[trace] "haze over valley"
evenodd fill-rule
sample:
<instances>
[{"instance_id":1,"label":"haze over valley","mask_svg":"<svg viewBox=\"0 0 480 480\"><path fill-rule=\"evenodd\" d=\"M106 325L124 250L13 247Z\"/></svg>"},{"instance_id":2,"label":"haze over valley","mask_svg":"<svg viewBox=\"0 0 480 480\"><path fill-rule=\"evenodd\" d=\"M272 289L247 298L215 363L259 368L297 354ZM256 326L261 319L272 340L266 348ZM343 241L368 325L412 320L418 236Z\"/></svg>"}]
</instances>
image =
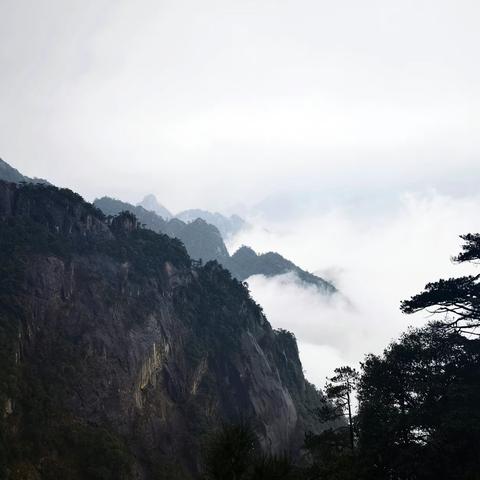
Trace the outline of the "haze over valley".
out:
<instances>
[{"instance_id":1,"label":"haze over valley","mask_svg":"<svg viewBox=\"0 0 480 480\"><path fill-rule=\"evenodd\" d=\"M480 468L480 191L480 65L478 61L480 2L473 0L339 0L200 0L43 0L1 0L0 9L0 480L478 480Z\"/></svg>"}]
</instances>

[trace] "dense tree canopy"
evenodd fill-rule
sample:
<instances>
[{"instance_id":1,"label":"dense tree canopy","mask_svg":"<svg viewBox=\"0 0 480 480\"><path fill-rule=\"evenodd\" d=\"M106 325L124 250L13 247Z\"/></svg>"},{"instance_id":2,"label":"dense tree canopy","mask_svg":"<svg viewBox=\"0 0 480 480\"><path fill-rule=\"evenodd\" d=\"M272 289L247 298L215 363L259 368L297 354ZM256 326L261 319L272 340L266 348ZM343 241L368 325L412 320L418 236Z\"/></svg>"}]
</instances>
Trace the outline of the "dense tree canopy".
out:
<instances>
[{"instance_id":1,"label":"dense tree canopy","mask_svg":"<svg viewBox=\"0 0 480 480\"><path fill-rule=\"evenodd\" d=\"M410 331L388 347L382 356L369 355L365 361L359 387L360 408L358 418L359 442L359 457L366 478L427 479L461 479L478 478L480 459L480 341L466 338L461 334L438 328L438 324L432 324L422 329Z\"/></svg>"}]
</instances>

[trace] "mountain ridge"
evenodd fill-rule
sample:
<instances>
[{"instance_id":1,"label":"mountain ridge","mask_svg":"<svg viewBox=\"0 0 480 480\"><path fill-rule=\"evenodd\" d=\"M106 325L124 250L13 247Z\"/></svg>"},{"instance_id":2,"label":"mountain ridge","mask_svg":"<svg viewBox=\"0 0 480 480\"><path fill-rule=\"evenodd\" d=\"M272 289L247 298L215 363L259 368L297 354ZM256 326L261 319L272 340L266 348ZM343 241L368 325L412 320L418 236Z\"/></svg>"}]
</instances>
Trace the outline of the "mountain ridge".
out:
<instances>
[{"instance_id":1,"label":"mountain ridge","mask_svg":"<svg viewBox=\"0 0 480 480\"><path fill-rule=\"evenodd\" d=\"M109 470L111 478L130 479L173 478L165 469L185 465L184 479L198 471L202 436L217 424L237 418L250 418L266 453L298 452L305 430L321 428L311 411L322 398L304 378L295 339L289 332L273 330L259 307L250 297L247 289L216 262L195 267L181 242L141 227L134 214L126 212L110 218L70 190L40 185L18 185L0 181L0 362L5 381L0 383L0 424L8 468L24 472L22 478L98 478L80 475L84 468Z\"/></svg>"},{"instance_id":2,"label":"mountain ridge","mask_svg":"<svg viewBox=\"0 0 480 480\"><path fill-rule=\"evenodd\" d=\"M149 194L136 206L130 203L115 199L106 196L96 199L93 203L107 215L116 215L123 211L133 212L142 224L154 231L178 238L183 242L192 258L203 261L216 260L226 268L237 278L242 281L247 279L250 275L260 274L270 277L293 271L301 281L314 285L324 294L332 294L336 292L336 288L329 282L302 269L276 252L269 252L253 256L243 256L241 249L230 256L223 239L244 227L246 223L241 218L234 215L228 218L218 213L213 214L200 209L187 210L175 216L159 203L154 195ZM48 184L47 180L37 179L31 179L23 175L0 158L0 179L17 183L23 182ZM155 210L165 213L166 219L158 214ZM221 228L207 221L209 219L217 223ZM181 215L187 221L181 220Z\"/></svg>"},{"instance_id":3,"label":"mountain ridge","mask_svg":"<svg viewBox=\"0 0 480 480\"><path fill-rule=\"evenodd\" d=\"M195 220L199 218L216 227L220 231L222 238L227 239L233 236L248 225L240 216L233 214L228 217L220 213L216 212L213 213L202 209L188 209L190 210L185 210L176 214L175 217L187 223Z\"/></svg>"},{"instance_id":4,"label":"mountain ridge","mask_svg":"<svg viewBox=\"0 0 480 480\"><path fill-rule=\"evenodd\" d=\"M168 209L158 202L157 198L153 194L149 194L144 197L142 201L137 204L137 206L140 206L146 209L146 210L155 212L158 215L166 220L172 219L173 215Z\"/></svg>"},{"instance_id":5,"label":"mountain ridge","mask_svg":"<svg viewBox=\"0 0 480 480\"><path fill-rule=\"evenodd\" d=\"M249 247L244 246L256 255L243 256L241 249L230 256L223 240L222 236L217 228L200 219L187 223L175 218L167 222L152 212L148 212L125 202L107 197L103 197L94 201L94 205L101 209L106 214L117 214L124 210L128 210L137 215L140 221L153 230L178 238L183 242L192 258L205 261L216 260L231 272L233 276L242 281L247 279L250 275L261 274L270 277L294 271L301 281L314 285L324 294L334 294L337 290L331 283L302 269L276 252L269 252L258 255ZM248 264L243 264L246 259Z\"/></svg>"},{"instance_id":6,"label":"mountain ridge","mask_svg":"<svg viewBox=\"0 0 480 480\"><path fill-rule=\"evenodd\" d=\"M35 183L50 184L47 180L40 178L31 178L26 176L22 174L16 169L0 158L0 180L17 183L23 182L30 183Z\"/></svg>"}]
</instances>

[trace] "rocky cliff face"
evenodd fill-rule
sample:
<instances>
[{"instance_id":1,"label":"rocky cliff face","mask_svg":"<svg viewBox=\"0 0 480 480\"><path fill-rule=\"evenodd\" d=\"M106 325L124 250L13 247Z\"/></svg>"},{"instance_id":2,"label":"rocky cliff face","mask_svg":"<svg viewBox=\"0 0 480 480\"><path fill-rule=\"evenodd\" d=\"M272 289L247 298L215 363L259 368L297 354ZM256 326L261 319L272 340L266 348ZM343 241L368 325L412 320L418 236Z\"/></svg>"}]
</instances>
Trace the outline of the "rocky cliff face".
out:
<instances>
[{"instance_id":1,"label":"rocky cliff face","mask_svg":"<svg viewBox=\"0 0 480 480\"><path fill-rule=\"evenodd\" d=\"M133 214L123 214L111 220L71 191L36 185L18 186L0 181L0 472L12 479L186 478L198 471L200 446L205 433L220 422L247 419L253 423L266 452L297 451L305 430L319 428L309 412L319 399L316 391L304 379L294 338L288 333L274 331L243 285L215 262L194 268L181 242L139 227Z\"/></svg>"}]
</instances>

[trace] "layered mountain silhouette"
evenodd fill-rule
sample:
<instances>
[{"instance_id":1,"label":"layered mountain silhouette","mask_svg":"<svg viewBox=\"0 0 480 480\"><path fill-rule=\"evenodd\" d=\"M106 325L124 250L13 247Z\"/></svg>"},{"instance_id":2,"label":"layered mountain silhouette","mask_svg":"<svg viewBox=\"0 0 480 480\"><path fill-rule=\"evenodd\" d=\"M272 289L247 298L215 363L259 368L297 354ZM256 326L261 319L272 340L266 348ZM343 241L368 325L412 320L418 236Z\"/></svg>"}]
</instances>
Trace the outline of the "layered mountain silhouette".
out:
<instances>
[{"instance_id":1,"label":"layered mountain silhouette","mask_svg":"<svg viewBox=\"0 0 480 480\"><path fill-rule=\"evenodd\" d=\"M265 453L299 455L306 431L320 432L322 427L315 412L323 397L305 380L294 336L284 330L274 331L259 306L252 300L246 287L215 261L201 265L192 261L180 240L141 227L135 215L125 211L111 218L70 190L30 183L17 184L0 181L0 453L0 478L37 479L196 479L201 465L202 441L223 423L249 419ZM219 230L200 219L188 224L176 219L167 222L155 215L154 221L191 240L190 249L206 250L210 233L221 247ZM124 209L133 207L104 199L100 205ZM147 221L154 213L135 206Z\"/></svg>"},{"instance_id":2,"label":"layered mountain silhouette","mask_svg":"<svg viewBox=\"0 0 480 480\"><path fill-rule=\"evenodd\" d=\"M323 290L327 293L333 293L336 291L332 284L300 268L276 252L269 252L262 254L258 254L249 247L243 246L230 257L230 268L235 272L238 278L247 278L251 276L261 274L270 277L287 273L292 272L297 276L299 280L306 283L315 285Z\"/></svg>"},{"instance_id":3,"label":"layered mountain silhouette","mask_svg":"<svg viewBox=\"0 0 480 480\"><path fill-rule=\"evenodd\" d=\"M39 178L31 178L24 175L0 158L0 180L3 180L9 182L19 183L23 182L30 183L35 183L50 184L47 180Z\"/></svg>"},{"instance_id":4,"label":"layered mountain silhouette","mask_svg":"<svg viewBox=\"0 0 480 480\"><path fill-rule=\"evenodd\" d=\"M143 200L136 205L142 207L148 211L152 211L163 218L167 220L172 218L173 214L165 207L158 202L157 198L152 194L148 194L150 195L145 196Z\"/></svg>"},{"instance_id":5,"label":"layered mountain silhouette","mask_svg":"<svg viewBox=\"0 0 480 480\"><path fill-rule=\"evenodd\" d=\"M153 194L148 194L137 206L143 207L145 210L154 212L165 220L169 220L175 217L186 223L194 222L197 219L201 219L210 224L215 226L219 231L224 239L233 236L248 225L239 215L232 215L228 217L217 212L213 213L206 210L198 209L193 209L185 210L174 215L165 207L163 206Z\"/></svg>"},{"instance_id":6,"label":"layered mountain silhouette","mask_svg":"<svg viewBox=\"0 0 480 480\"><path fill-rule=\"evenodd\" d=\"M176 214L176 217L185 222L191 222L199 218L216 227L219 231L224 239L233 236L248 225L246 223L239 215L232 215L228 217L217 212L213 213L205 210L197 209L189 209Z\"/></svg>"},{"instance_id":7,"label":"layered mountain silhouette","mask_svg":"<svg viewBox=\"0 0 480 480\"><path fill-rule=\"evenodd\" d=\"M321 293L330 294L335 293L336 289L332 284L321 278L302 269L276 252L270 252L258 254L252 249L245 246L230 256L223 239L236 233L246 225L243 219L235 215L229 217L199 209L187 210L174 217L168 209L159 203L155 196L149 194L137 205L108 197L103 197L94 201L94 205L106 215L114 216L126 211L134 214L141 224L151 230L181 240L191 258L205 262L215 260L229 270L234 277L242 282L253 275L262 275L270 277L291 272L297 275L300 281L316 286ZM0 180L18 183L22 182L33 183L49 183L45 180L26 177L0 158Z\"/></svg>"},{"instance_id":8,"label":"layered mountain silhouette","mask_svg":"<svg viewBox=\"0 0 480 480\"><path fill-rule=\"evenodd\" d=\"M258 255L250 247L243 247L230 256L220 232L216 227L199 218L188 223L176 218L167 221L152 212L140 207L108 197L103 197L94 201L94 205L108 215L117 215L123 211L128 211L135 214L141 223L154 231L178 238L183 242L190 256L194 259L203 261L216 260L231 272L234 277L242 281L253 275L263 275L270 277L291 272L295 273L301 281L314 285L323 293L330 294L337 292L335 287L327 281L304 270L274 251Z\"/></svg>"}]
</instances>

